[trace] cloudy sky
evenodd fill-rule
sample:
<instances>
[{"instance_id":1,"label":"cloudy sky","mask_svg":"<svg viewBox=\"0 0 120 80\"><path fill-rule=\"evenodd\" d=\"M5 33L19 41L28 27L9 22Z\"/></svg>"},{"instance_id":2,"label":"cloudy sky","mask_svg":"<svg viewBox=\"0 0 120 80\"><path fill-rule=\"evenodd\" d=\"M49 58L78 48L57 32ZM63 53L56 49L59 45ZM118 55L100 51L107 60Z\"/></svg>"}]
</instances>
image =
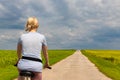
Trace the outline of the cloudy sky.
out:
<instances>
[{"instance_id":1,"label":"cloudy sky","mask_svg":"<svg viewBox=\"0 0 120 80\"><path fill-rule=\"evenodd\" d=\"M16 49L17 40L21 34L25 33L24 28L24 26L28 17L33 16L37 17L39 19L40 27L38 31L46 36L47 41L49 49L120 49L120 0L11 0L0 0L0 49Z\"/></svg>"}]
</instances>

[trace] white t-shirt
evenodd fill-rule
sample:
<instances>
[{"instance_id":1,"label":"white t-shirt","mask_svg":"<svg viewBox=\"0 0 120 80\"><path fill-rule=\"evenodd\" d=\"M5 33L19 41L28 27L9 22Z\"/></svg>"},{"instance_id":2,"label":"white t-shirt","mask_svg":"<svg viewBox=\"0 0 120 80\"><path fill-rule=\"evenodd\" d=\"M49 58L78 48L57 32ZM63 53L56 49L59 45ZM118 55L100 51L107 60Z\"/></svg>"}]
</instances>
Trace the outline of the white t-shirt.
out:
<instances>
[{"instance_id":1,"label":"white t-shirt","mask_svg":"<svg viewBox=\"0 0 120 80\"><path fill-rule=\"evenodd\" d=\"M42 59L41 56L40 51L41 53L42 45L46 45L47 46L46 40L44 35L41 34L36 32L29 32L29 33L21 35L21 37L19 39L18 43L22 44L22 56L30 57Z\"/></svg>"},{"instance_id":2,"label":"white t-shirt","mask_svg":"<svg viewBox=\"0 0 120 80\"><path fill-rule=\"evenodd\" d=\"M22 56L30 57L37 58L42 60L41 56L41 52L40 54L42 47L42 45L46 45L47 46L46 40L44 36L44 35L41 34L36 32L30 32L26 34L23 34L19 39L18 43L21 44L22 44ZM41 62L33 61L32 60L20 59L17 66L18 68L18 69L22 70L26 70L36 72L42 72L42 68L43 66Z\"/></svg>"}]
</instances>

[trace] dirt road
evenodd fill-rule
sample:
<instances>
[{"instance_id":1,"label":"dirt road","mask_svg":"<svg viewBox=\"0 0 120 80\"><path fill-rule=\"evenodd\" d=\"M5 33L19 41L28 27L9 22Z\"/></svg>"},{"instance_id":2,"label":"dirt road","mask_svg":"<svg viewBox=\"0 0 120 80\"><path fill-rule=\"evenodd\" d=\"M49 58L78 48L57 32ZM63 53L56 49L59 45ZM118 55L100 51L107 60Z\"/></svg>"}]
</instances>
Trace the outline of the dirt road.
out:
<instances>
[{"instance_id":1,"label":"dirt road","mask_svg":"<svg viewBox=\"0 0 120 80\"><path fill-rule=\"evenodd\" d=\"M78 49L74 54L63 60L59 62L52 66L52 70L46 69L43 70L43 80L113 80L107 77L98 70L93 63L92 63L83 55L81 53Z\"/></svg>"},{"instance_id":2,"label":"dirt road","mask_svg":"<svg viewBox=\"0 0 120 80\"><path fill-rule=\"evenodd\" d=\"M93 63L92 63L83 55L81 53L78 49L74 54L59 62L54 65L53 65L51 70L47 69L44 69L43 71L43 75L42 79L43 78L42 80L113 80L107 77L98 70ZM17 80L16 78L15 80Z\"/></svg>"}]
</instances>

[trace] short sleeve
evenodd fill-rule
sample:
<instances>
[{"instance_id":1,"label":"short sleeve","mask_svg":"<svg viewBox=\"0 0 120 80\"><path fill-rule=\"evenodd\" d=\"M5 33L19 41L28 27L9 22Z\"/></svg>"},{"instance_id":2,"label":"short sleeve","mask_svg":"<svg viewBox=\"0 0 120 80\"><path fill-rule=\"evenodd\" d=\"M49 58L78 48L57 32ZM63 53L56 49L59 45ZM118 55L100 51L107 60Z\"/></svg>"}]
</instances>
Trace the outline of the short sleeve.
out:
<instances>
[{"instance_id":1,"label":"short sleeve","mask_svg":"<svg viewBox=\"0 0 120 80\"><path fill-rule=\"evenodd\" d=\"M43 45L47 46L47 42L45 36L43 36L43 40L42 45Z\"/></svg>"}]
</instances>

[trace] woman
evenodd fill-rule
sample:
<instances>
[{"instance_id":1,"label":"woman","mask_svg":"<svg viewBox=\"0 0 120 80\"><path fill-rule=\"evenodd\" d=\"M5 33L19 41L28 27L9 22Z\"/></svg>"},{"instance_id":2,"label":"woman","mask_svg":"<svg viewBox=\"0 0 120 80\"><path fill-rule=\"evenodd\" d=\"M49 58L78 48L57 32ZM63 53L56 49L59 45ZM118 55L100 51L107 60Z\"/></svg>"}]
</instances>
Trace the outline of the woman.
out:
<instances>
[{"instance_id":1,"label":"woman","mask_svg":"<svg viewBox=\"0 0 120 80\"><path fill-rule=\"evenodd\" d=\"M47 50L47 45L46 41L45 36L37 32L37 30L39 26L37 18L33 17L29 17L31 18L28 18L26 25L26 29L25 29L28 33L21 35L21 37L19 39L17 47L18 62L17 66L20 73L21 70L26 70L34 72L35 76L31 79L34 80L42 80L42 63L38 61L30 60L26 59L29 58L33 58L37 59L42 60L40 52L41 52L42 49L43 53L46 63L45 61L45 63L44 68L49 67L49 62ZM18 80L22 80L20 78L20 76Z\"/></svg>"}]
</instances>

